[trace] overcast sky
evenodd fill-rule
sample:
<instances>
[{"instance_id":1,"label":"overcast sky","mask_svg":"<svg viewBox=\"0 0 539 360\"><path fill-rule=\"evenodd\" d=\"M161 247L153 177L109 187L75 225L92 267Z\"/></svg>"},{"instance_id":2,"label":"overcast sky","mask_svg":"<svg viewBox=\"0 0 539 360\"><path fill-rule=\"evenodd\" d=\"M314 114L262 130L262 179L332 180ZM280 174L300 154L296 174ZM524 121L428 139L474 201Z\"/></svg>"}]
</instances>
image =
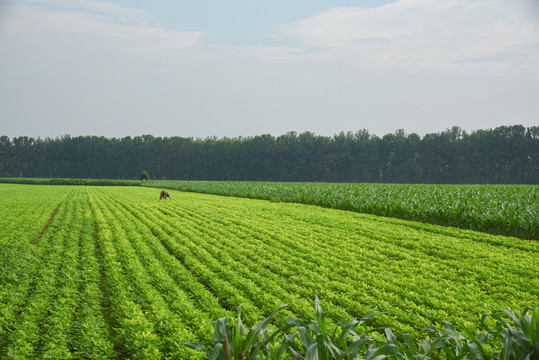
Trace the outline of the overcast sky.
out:
<instances>
[{"instance_id":1,"label":"overcast sky","mask_svg":"<svg viewBox=\"0 0 539 360\"><path fill-rule=\"evenodd\" d=\"M0 135L10 136L55 137L66 134L117 137L143 135L197 137L232 137L307 131L330 136L340 132L365 129L380 136L402 129L407 133L423 134L443 131L456 125L468 131L517 124L539 126L539 0L226 0L93 1L89 0L0 0Z\"/></svg>"}]
</instances>

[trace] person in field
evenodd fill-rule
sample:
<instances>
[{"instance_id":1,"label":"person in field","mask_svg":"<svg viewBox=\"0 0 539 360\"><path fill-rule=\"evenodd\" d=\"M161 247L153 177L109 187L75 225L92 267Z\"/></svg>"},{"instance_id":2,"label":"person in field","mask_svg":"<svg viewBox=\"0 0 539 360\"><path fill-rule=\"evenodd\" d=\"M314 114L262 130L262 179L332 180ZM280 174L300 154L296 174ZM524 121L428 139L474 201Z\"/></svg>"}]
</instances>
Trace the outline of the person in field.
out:
<instances>
[{"instance_id":1,"label":"person in field","mask_svg":"<svg viewBox=\"0 0 539 360\"><path fill-rule=\"evenodd\" d=\"M166 190L162 190L160 194L160 200L163 199L167 200L165 199L170 198L171 200L171 197Z\"/></svg>"}]
</instances>

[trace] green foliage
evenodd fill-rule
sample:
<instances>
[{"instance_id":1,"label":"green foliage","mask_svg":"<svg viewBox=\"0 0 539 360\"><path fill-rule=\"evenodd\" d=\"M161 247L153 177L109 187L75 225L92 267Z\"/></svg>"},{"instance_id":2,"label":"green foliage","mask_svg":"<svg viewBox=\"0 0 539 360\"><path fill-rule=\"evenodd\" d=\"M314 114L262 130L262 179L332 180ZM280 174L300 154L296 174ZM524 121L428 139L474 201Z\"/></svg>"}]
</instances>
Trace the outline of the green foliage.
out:
<instances>
[{"instance_id":1,"label":"green foliage","mask_svg":"<svg viewBox=\"0 0 539 360\"><path fill-rule=\"evenodd\" d=\"M500 360L519 359L539 359L539 308L534 310L530 307L526 307L522 312L515 312L505 309L489 315L496 320L497 326L496 330L491 332L489 335L501 341L502 349L500 356ZM501 316L504 313L509 316L510 321L508 321Z\"/></svg>"},{"instance_id":2,"label":"green foliage","mask_svg":"<svg viewBox=\"0 0 539 360\"><path fill-rule=\"evenodd\" d=\"M226 342L231 355L274 360L333 357L354 360L358 350L363 358L438 359L453 353L468 359L490 358L492 354L502 353L502 343L511 344L504 353L505 358L519 360L534 349L537 337L537 315L528 309L521 313L495 312L484 320L485 332L471 331L476 314L539 303L539 243L511 238L305 205L186 193L176 197L182 200L160 204L153 188L135 187L55 186L0 184L0 358L131 359L199 359L208 355L180 343L196 343L216 356L227 357ZM30 243L39 234L55 209L59 209L37 244ZM439 323L439 319L448 320L429 332L421 332L422 327ZM285 302L289 306L271 312ZM241 316L233 313L241 304ZM215 350L216 338L222 345ZM315 297L323 299L324 309ZM220 335L212 337L211 328Z\"/></svg>"},{"instance_id":3,"label":"green foliage","mask_svg":"<svg viewBox=\"0 0 539 360\"><path fill-rule=\"evenodd\" d=\"M268 331L268 326L278 311L287 306L283 305L276 309L266 318L262 321L256 324L249 330L246 329L241 319L241 305L238 309L238 314L235 326L230 326L227 318L220 318L212 323L214 331L213 336L215 345L211 348L206 348L197 343L184 343L184 345L196 350L204 350L209 359L214 360L249 359L278 359L277 355L283 353L282 349L273 349L274 338L291 326L285 326L274 332Z\"/></svg>"},{"instance_id":4,"label":"green foliage","mask_svg":"<svg viewBox=\"0 0 539 360\"><path fill-rule=\"evenodd\" d=\"M535 185L434 185L307 183L245 182L172 181L157 181L144 186L163 187L177 190L267 200L274 202L287 202L309 204L338 209L358 212L467 229L528 239L539 239L539 186Z\"/></svg>"},{"instance_id":5,"label":"green foliage","mask_svg":"<svg viewBox=\"0 0 539 360\"><path fill-rule=\"evenodd\" d=\"M458 360L466 359L485 360L532 360L539 359L539 340L537 332L539 328L539 311L527 316L529 307L517 315L509 310L504 310L510 317L511 323L496 313L489 315L496 320L496 329L476 334L465 328L461 332L450 322L442 321L442 328L428 327L424 330L430 334L429 339L417 341L407 333L398 338L390 328L380 329L369 329L364 322L377 314L368 314L359 320L340 321L336 324L327 322L319 301L316 297L315 318L309 324L294 318L286 318L287 325L273 332L266 326L279 308L263 321L247 331L241 321L239 312L236 326L230 326L225 318L214 321L214 348L206 348L196 343L183 343L194 350L204 350L209 360L265 360L293 359L302 360L353 360L357 359L374 360L406 360L410 359L423 360L437 359ZM383 329L383 335L376 332ZM294 331L290 335L289 328Z\"/></svg>"},{"instance_id":6,"label":"green foliage","mask_svg":"<svg viewBox=\"0 0 539 360\"><path fill-rule=\"evenodd\" d=\"M294 318L286 318L287 323L295 327L297 331L290 337L285 337L283 346L287 346L288 350L294 359L318 359L322 360L337 359L353 359L359 352L367 350L368 343L374 340L368 334L373 331L367 328L365 321L375 316L378 313L373 313L363 316L359 321L354 319L346 321L341 321L334 325L327 320L320 304L318 297L316 297L315 306L315 319L308 323L302 321ZM289 340L297 336L299 341L294 342Z\"/></svg>"},{"instance_id":7,"label":"green foliage","mask_svg":"<svg viewBox=\"0 0 539 360\"><path fill-rule=\"evenodd\" d=\"M141 182L134 180L121 180L99 179L85 179L63 178L0 178L0 183L22 184L41 185L73 185L96 186L139 186Z\"/></svg>"},{"instance_id":8,"label":"green foliage","mask_svg":"<svg viewBox=\"0 0 539 360\"><path fill-rule=\"evenodd\" d=\"M135 179L142 169L147 169L154 179L269 181L292 181L457 184L539 184L539 159L537 149L539 142L539 126L514 125L475 131L469 134L456 126L439 133L422 135L408 134L402 129L380 137L365 130L342 132L331 137L317 135L308 131L299 134L293 131L277 136L266 134L252 137L216 138L155 137L151 135L108 139L104 137L84 136L37 139L26 136L11 138L0 135L0 177L41 177Z\"/></svg>"},{"instance_id":9,"label":"green foliage","mask_svg":"<svg viewBox=\"0 0 539 360\"><path fill-rule=\"evenodd\" d=\"M149 181L150 179L148 172L145 170L143 170L141 174L141 181Z\"/></svg>"},{"instance_id":10,"label":"green foliage","mask_svg":"<svg viewBox=\"0 0 539 360\"><path fill-rule=\"evenodd\" d=\"M286 202L301 203L422 222L455 227L527 239L539 239L539 186L535 185L422 185L310 183L238 182L178 181L164 181L140 182L131 180L83 179L42 179L20 178L0 178L0 183L39 184L54 185L148 186L194 192L268 200L272 202Z\"/></svg>"}]
</instances>

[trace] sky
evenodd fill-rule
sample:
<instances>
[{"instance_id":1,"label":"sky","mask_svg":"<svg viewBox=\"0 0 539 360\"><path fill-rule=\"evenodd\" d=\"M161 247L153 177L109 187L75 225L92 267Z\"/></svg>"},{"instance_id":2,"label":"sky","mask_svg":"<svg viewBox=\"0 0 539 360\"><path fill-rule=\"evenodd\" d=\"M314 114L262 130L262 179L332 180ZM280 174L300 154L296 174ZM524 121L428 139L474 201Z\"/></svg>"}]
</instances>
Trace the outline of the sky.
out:
<instances>
[{"instance_id":1,"label":"sky","mask_svg":"<svg viewBox=\"0 0 539 360\"><path fill-rule=\"evenodd\" d=\"M539 126L539 0L252 0L152 0L108 0L0 0L0 135L42 137L93 135L118 138L141 135L195 137L242 137L269 134L276 136L292 131L328 136L343 132L363 130L381 136L403 129L407 133L437 133L458 125L467 132L507 125Z\"/></svg>"}]
</instances>

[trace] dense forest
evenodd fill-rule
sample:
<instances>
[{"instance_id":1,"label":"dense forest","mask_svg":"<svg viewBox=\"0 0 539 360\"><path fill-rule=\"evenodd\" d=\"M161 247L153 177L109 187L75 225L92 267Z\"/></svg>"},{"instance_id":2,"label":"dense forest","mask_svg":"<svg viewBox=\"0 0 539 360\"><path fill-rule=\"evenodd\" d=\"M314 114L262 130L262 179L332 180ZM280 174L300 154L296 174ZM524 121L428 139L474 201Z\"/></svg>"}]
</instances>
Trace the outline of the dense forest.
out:
<instances>
[{"instance_id":1,"label":"dense forest","mask_svg":"<svg viewBox=\"0 0 539 360\"><path fill-rule=\"evenodd\" d=\"M205 180L313 181L336 182L443 183L461 184L476 183L504 183L539 184L539 126L527 127L516 125L467 133L457 126L443 132L428 134L422 137L416 134L406 134L403 129L379 138L365 130L337 134L331 137L316 135L310 132L298 133L290 132L280 136L264 135L251 137L198 139L181 137L156 137L149 135L119 138L109 138L94 136L62 136L58 138L0 137L0 177L48 177L130 179L140 178L141 170L147 170L152 179Z\"/></svg>"}]
</instances>

